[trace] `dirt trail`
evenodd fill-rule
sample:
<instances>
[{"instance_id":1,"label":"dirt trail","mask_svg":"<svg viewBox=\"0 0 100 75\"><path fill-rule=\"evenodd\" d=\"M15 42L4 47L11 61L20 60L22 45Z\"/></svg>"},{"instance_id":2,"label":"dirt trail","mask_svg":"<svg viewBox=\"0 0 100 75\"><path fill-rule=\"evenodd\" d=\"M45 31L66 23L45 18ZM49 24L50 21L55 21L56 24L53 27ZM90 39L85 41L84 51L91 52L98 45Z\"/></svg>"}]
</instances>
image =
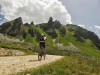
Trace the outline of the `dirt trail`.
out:
<instances>
[{"instance_id":1,"label":"dirt trail","mask_svg":"<svg viewBox=\"0 0 100 75\"><path fill-rule=\"evenodd\" d=\"M56 60L60 58L62 58L62 56L61 56L47 55L45 60L38 61L37 59L37 55L30 55L26 56L14 56L4 57L0 57L0 75L7 75L16 74L16 73L31 69L31 68L35 68L42 65L49 63Z\"/></svg>"}]
</instances>

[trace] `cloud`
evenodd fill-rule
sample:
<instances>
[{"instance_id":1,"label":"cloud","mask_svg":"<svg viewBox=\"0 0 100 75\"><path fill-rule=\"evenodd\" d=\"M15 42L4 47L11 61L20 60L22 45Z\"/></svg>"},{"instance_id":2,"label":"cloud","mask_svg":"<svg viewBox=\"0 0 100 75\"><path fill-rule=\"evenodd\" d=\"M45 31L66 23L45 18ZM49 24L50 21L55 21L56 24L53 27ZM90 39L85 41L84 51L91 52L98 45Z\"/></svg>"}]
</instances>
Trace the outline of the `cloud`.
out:
<instances>
[{"instance_id":1,"label":"cloud","mask_svg":"<svg viewBox=\"0 0 100 75\"><path fill-rule=\"evenodd\" d=\"M100 29L100 26L96 25L95 24L95 28Z\"/></svg>"},{"instance_id":2,"label":"cloud","mask_svg":"<svg viewBox=\"0 0 100 75\"><path fill-rule=\"evenodd\" d=\"M63 24L68 24L72 23L71 21L71 17L69 13L68 13L66 9L62 4L60 1L56 0L0 0L0 4L2 7L1 9L3 14L5 18L5 19L10 20L12 20L16 18L21 16L23 19L24 23L27 22L35 21L33 22L36 23L40 23L47 22L50 16L52 16L54 20L58 20Z\"/></svg>"},{"instance_id":3,"label":"cloud","mask_svg":"<svg viewBox=\"0 0 100 75\"><path fill-rule=\"evenodd\" d=\"M85 25L83 25L79 24L78 26L85 28Z\"/></svg>"},{"instance_id":4,"label":"cloud","mask_svg":"<svg viewBox=\"0 0 100 75\"><path fill-rule=\"evenodd\" d=\"M3 19L1 18L0 18L1 21Z\"/></svg>"},{"instance_id":5,"label":"cloud","mask_svg":"<svg viewBox=\"0 0 100 75\"><path fill-rule=\"evenodd\" d=\"M5 22L0 22L0 26L1 25Z\"/></svg>"}]
</instances>

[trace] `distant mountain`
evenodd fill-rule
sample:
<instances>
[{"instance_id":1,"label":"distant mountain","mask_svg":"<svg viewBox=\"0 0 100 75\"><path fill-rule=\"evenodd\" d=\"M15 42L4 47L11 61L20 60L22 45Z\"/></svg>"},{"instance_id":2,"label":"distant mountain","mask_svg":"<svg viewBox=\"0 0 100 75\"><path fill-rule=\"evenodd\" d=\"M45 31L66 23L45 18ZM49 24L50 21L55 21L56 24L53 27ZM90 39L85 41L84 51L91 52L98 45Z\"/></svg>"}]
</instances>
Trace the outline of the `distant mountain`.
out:
<instances>
[{"instance_id":1,"label":"distant mountain","mask_svg":"<svg viewBox=\"0 0 100 75\"><path fill-rule=\"evenodd\" d=\"M0 27L0 56L6 56L27 55L31 55L38 54L39 50L40 52L39 43L39 38L41 34L43 34L47 37L46 44L46 54L53 55L57 55L64 56L64 57L61 61L57 61L56 63L49 65L52 66L56 65L55 67L51 67L54 69L52 70L57 69L57 65L60 69L58 70L50 73L48 74L53 74L57 72L57 75L58 75L58 71L61 74L65 74L65 72L69 74L70 75L74 73L75 74L99 74L99 66L98 66L100 63L99 64L100 56L100 40L98 36L93 32L87 30L76 25L71 24L63 25L58 21L56 20L54 21L52 17L50 17L47 23L45 23L34 25L34 24L33 20L30 24L28 23L23 24L23 22L21 17L20 17L16 19L2 24ZM73 63L74 61L72 60L75 60L75 63ZM33 71L31 74L34 73ZM64 65L61 64L64 63ZM62 72L60 71L61 69L62 71ZM46 72L45 72L46 74L48 73ZM78 64L78 69L77 67ZM29 72L24 72L27 73ZM80 68L81 67L83 68ZM51 71L51 68L50 69ZM49 69L48 70L49 72ZM38 73L38 70L37 71Z\"/></svg>"},{"instance_id":2,"label":"distant mountain","mask_svg":"<svg viewBox=\"0 0 100 75\"><path fill-rule=\"evenodd\" d=\"M16 19L2 24L0 28L0 33L5 34L12 36L21 36L23 33L24 26L22 20L22 18L20 17Z\"/></svg>"},{"instance_id":3,"label":"distant mountain","mask_svg":"<svg viewBox=\"0 0 100 75\"><path fill-rule=\"evenodd\" d=\"M49 39L48 44L52 44L53 46L54 42L53 44L53 39L56 39L56 43L62 43L64 45L68 45L70 42L74 44L74 42L78 43L79 41L82 45L82 43L86 43L86 40L90 40L91 41L90 45L91 43L91 46L96 46L99 50L100 48L100 40L98 36L93 32L87 30L76 25L70 24L65 25L65 26L60 23L60 22L56 20L57 21L53 21L53 19L54 18L50 17L48 23L44 23L36 25L35 26L33 22L30 23L32 24L25 23L24 25L22 19L21 17L20 17L16 19L2 24L0 28L0 33L9 35L15 37L19 37L19 36L23 38L23 40L24 38L26 42L30 42L36 44L38 41L38 39L41 33L43 33L47 36L48 36ZM74 40L73 41L73 42L70 41Z\"/></svg>"}]
</instances>

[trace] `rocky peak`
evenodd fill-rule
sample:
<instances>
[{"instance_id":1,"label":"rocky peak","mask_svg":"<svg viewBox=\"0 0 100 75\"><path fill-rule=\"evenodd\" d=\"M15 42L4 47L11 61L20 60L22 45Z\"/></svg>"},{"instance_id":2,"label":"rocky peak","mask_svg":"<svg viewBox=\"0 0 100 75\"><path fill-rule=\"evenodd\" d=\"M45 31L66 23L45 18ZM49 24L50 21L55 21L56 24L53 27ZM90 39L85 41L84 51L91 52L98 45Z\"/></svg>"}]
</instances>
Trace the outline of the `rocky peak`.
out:
<instances>
[{"instance_id":1,"label":"rocky peak","mask_svg":"<svg viewBox=\"0 0 100 75\"><path fill-rule=\"evenodd\" d=\"M24 24L23 26L22 18L20 17L18 18L16 18L16 19L2 24L0 31L0 33L7 34L13 36L21 36L23 32Z\"/></svg>"},{"instance_id":2,"label":"rocky peak","mask_svg":"<svg viewBox=\"0 0 100 75\"><path fill-rule=\"evenodd\" d=\"M34 25L34 22L33 21L29 24Z\"/></svg>"},{"instance_id":3,"label":"rocky peak","mask_svg":"<svg viewBox=\"0 0 100 75\"><path fill-rule=\"evenodd\" d=\"M48 27L50 27L51 28L53 24L53 19L54 18L50 17L48 23Z\"/></svg>"},{"instance_id":4,"label":"rocky peak","mask_svg":"<svg viewBox=\"0 0 100 75\"><path fill-rule=\"evenodd\" d=\"M59 28L61 27L61 23L60 22L56 20L55 22L54 20L54 26L53 24L54 28L60 29Z\"/></svg>"},{"instance_id":5,"label":"rocky peak","mask_svg":"<svg viewBox=\"0 0 100 75\"><path fill-rule=\"evenodd\" d=\"M47 25L48 25L48 28L57 28L57 29L61 27L61 23L59 21L55 20L54 22L52 17L50 17Z\"/></svg>"}]
</instances>

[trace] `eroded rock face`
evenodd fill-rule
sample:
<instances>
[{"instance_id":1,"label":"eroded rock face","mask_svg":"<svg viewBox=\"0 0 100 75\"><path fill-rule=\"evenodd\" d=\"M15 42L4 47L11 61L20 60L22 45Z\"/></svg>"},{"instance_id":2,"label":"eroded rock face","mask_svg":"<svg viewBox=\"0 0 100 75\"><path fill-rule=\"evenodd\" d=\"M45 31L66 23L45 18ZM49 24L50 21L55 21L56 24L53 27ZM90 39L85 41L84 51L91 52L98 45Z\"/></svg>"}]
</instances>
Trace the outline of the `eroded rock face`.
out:
<instances>
[{"instance_id":1,"label":"eroded rock face","mask_svg":"<svg viewBox=\"0 0 100 75\"><path fill-rule=\"evenodd\" d=\"M51 36L51 38L55 39L57 37L57 33L56 33L55 29L60 29L62 27L60 22L56 20L54 22L53 19L54 18L50 17L48 23L40 24L40 26L47 34Z\"/></svg>"},{"instance_id":2,"label":"eroded rock face","mask_svg":"<svg viewBox=\"0 0 100 75\"><path fill-rule=\"evenodd\" d=\"M16 19L2 24L2 25L0 29L0 33L6 34L12 36L22 36L23 32L24 24L23 26L22 18L20 17Z\"/></svg>"},{"instance_id":3,"label":"eroded rock face","mask_svg":"<svg viewBox=\"0 0 100 75\"><path fill-rule=\"evenodd\" d=\"M4 48L0 48L0 56L16 56L25 55L25 53L19 50L8 49Z\"/></svg>"}]
</instances>

